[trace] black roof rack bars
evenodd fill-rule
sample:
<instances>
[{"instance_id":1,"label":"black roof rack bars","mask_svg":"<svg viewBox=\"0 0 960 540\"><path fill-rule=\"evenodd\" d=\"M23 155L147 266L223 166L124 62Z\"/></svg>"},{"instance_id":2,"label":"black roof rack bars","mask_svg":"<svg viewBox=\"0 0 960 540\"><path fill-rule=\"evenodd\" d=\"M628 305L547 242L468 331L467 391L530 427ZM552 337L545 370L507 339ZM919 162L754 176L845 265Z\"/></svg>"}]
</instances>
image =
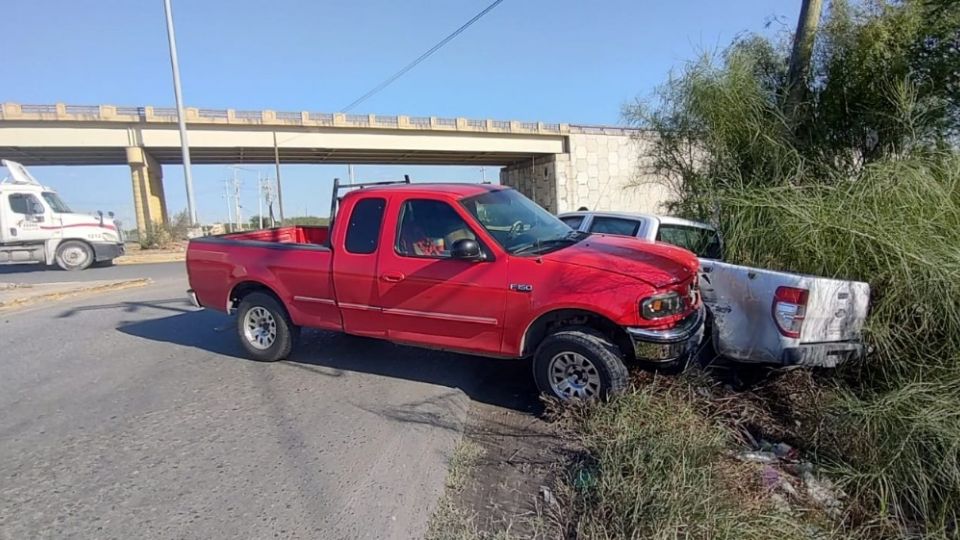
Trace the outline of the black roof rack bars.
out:
<instances>
[{"instance_id":1,"label":"black roof rack bars","mask_svg":"<svg viewBox=\"0 0 960 540\"><path fill-rule=\"evenodd\" d=\"M405 184L410 184L411 180L409 175L405 174L402 180L398 180L371 182L350 184L341 184L339 178L334 178L333 190L331 200L331 207L329 221L329 225L331 232L335 217L339 200L339 192L346 189L357 188L362 189L366 187Z\"/></svg>"}]
</instances>

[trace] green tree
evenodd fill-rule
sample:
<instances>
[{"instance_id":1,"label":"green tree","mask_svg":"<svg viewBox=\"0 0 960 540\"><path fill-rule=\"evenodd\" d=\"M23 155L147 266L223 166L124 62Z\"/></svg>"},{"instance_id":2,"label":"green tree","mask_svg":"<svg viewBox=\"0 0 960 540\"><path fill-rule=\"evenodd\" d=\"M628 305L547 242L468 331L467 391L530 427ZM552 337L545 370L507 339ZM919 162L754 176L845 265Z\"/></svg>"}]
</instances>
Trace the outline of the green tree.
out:
<instances>
[{"instance_id":1,"label":"green tree","mask_svg":"<svg viewBox=\"0 0 960 540\"><path fill-rule=\"evenodd\" d=\"M855 279L871 283L871 313L865 333L872 352L866 361L821 378L825 390L811 403L820 407L816 433L801 441L842 483L850 498L849 531L876 536L956 537L960 520L960 318L960 210L960 2L953 0L849 1L833 0L817 37L805 102L786 108L789 36L772 39L756 36L741 37L720 55L698 59L670 78L650 101L640 101L624 110L627 121L654 132L652 166L674 191L673 212L716 222L726 236L728 255L737 262L807 273Z\"/></svg>"}]
</instances>

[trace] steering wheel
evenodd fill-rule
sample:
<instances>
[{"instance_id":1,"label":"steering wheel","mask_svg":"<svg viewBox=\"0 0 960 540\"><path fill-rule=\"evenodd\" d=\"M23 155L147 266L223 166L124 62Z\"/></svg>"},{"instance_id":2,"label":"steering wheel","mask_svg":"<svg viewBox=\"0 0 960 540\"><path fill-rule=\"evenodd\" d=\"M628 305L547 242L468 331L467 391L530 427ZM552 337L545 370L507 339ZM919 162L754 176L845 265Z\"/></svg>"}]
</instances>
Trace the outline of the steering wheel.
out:
<instances>
[{"instance_id":1,"label":"steering wheel","mask_svg":"<svg viewBox=\"0 0 960 540\"><path fill-rule=\"evenodd\" d=\"M520 235L523 231L524 224L521 220L517 220L517 221L513 223L508 233L508 237L512 239Z\"/></svg>"}]
</instances>

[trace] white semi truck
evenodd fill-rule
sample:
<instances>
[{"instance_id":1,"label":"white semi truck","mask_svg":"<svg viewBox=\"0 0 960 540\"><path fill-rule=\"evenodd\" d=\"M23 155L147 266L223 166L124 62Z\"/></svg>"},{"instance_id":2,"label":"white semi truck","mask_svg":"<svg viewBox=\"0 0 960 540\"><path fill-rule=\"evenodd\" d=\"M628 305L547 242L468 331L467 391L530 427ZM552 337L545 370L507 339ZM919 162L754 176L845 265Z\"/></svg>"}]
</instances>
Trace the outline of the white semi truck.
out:
<instances>
[{"instance_id":1,"label":"white semi truck","mask_svg":"<svg viewBox=\"0 0 960 540\"><path fill-rule=\"evenodd\" d=\"M111 212L106 218L101 211L95 216L72 212L55 191L42 185L19 163L7 160L1 160L11 176L0 182L0 263L33 262L56 266L69 271L83 270L93 264L108 264L124 253L124 237L120 222L114 219Z\"/></svg>"}]
</instances>

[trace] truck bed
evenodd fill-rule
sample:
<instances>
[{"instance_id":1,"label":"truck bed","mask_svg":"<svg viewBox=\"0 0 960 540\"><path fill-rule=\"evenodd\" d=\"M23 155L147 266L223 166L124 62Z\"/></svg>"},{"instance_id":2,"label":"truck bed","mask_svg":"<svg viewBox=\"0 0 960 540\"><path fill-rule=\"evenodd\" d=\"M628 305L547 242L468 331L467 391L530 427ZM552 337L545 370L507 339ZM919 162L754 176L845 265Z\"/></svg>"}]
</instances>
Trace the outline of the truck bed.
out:
<instances>
[{"instance_id":1,"label":"truck bed","mask_svg":"<svg viewBox=\"0 0 960 540\"><path fill-rule=\"evenodd\" d=\"M231 292L249 282L255 282L272 290L286 306L294 324L331 329L340 329L340 317L334 301L330 269L332 263L331 252L328 244L329 227L289 226L270 229L196 238L190 241L187 252L187 269L189 278L199 303L205 307L229 312L231 304Z\"/></svg>"},{"instance_id":2,"label":"truck bed","mask_svg":"<svg viewBox=\"0 0 960 540\"><path fill-rule=\"evenodd\" d=\"M269 242L292 244L308 244L325 245L329 238L329 228L325 226L302 226L297 225L276 228L226 234L215 237L226 240Z\"/></svg>"}]
</instances>

